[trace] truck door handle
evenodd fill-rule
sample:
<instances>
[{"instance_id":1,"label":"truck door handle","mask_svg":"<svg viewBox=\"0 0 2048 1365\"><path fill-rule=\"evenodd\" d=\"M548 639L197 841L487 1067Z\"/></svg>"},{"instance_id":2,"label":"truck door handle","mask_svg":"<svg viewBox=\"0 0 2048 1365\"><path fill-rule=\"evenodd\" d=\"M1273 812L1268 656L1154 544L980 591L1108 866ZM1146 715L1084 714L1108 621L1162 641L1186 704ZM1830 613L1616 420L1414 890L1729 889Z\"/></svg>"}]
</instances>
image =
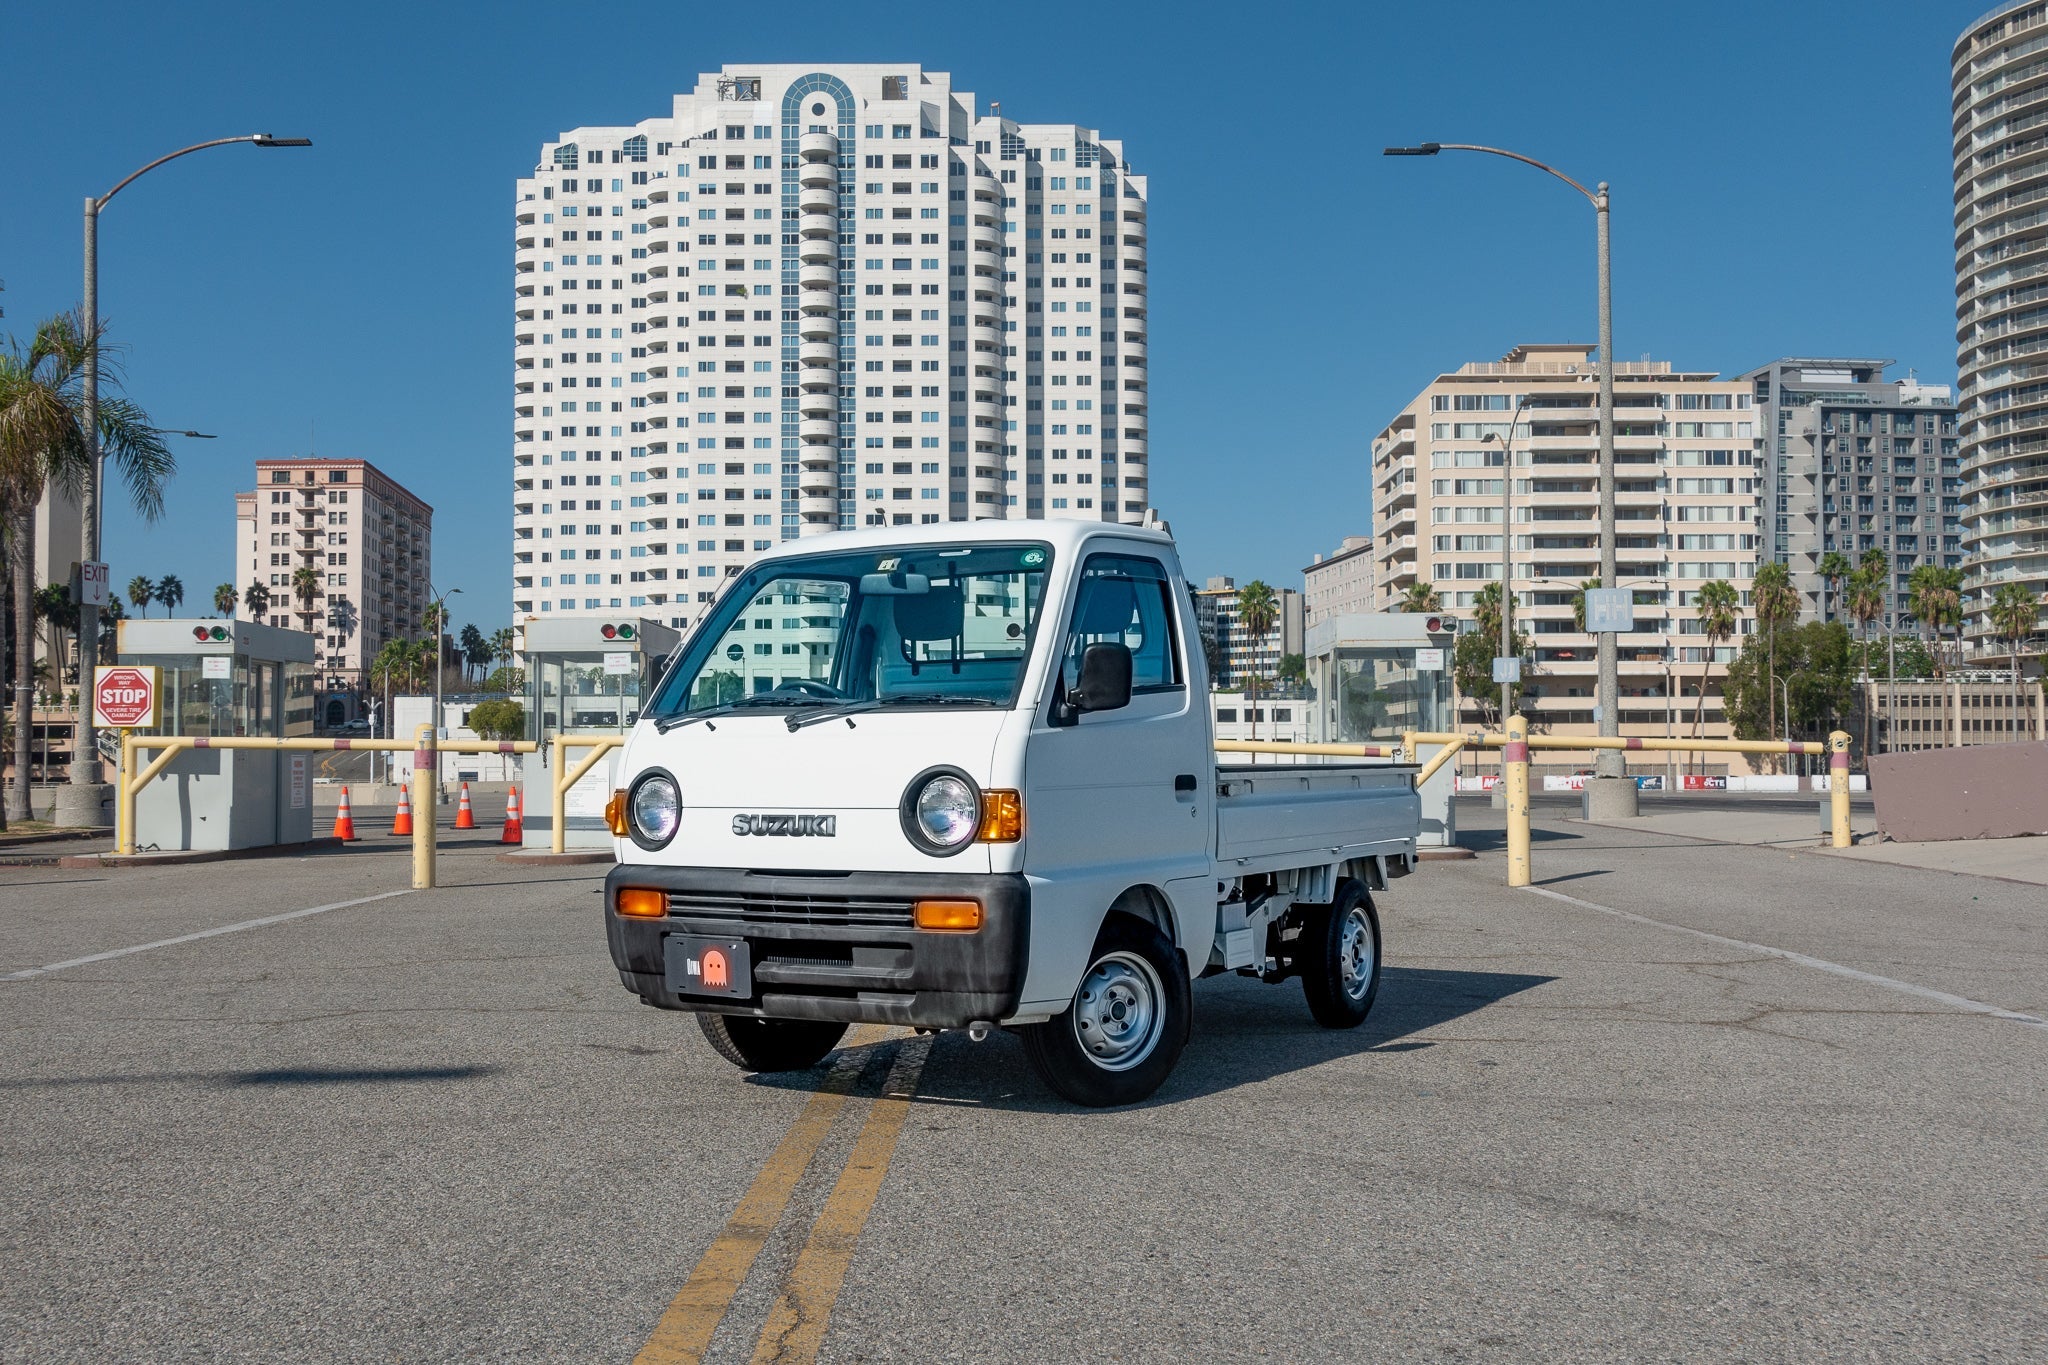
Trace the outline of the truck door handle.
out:
<instances>
[{"instance_id":1,"label":"truck door handle","mask_svg":"<svg viewBox=\"0 0 2048 1365\"><path fill-rule=\"evenodd\" d=\"M1179 774L1174 781L1174 787L1177 794L1192 793L1197 790L1197 777L1192 774Z\"/></svg>"}]
</instances>

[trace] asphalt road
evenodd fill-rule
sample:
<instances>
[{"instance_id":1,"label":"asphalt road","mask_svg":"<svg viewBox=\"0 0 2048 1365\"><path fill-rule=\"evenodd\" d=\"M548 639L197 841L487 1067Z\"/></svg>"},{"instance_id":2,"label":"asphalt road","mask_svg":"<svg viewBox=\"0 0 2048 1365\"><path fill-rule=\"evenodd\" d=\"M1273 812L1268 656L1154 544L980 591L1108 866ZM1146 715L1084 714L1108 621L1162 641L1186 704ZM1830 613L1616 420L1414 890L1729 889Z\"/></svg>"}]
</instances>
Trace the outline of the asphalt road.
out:
<instances>
[{"instance_id":1,"label":"asphalt road","mask_svg":"<svg viewBox=\"0 0 2048 1365\"><path fill-rule=\"evenodd\" d=\"M1179 1069L1152 1102L1122 1112L1073 1111L1038 1087L1011 1038L918 1040L877 1029L815 1073L751 1080L713 1056L687 1017L648 1010L618 988L602 946L594 870L508 868L479 846L443 854L444 890L407 894L402 851L113 872L0 869L0 979L0 1020L0 1360L593 1360L661 1359L760 1360L2041 1360L2048 1330L2048 910L2036 887L1567 825L1543 810L1537 825L1543 894L1504 890L1500 856L1428 865L1381 897L1388 967L1373 1017L1350 1034L1316 1029L1296 989L1226 978L1198 985L1196 1031ZM53 965L289 912L361 902L54 970Z\"/></svg>"}]
</instances>

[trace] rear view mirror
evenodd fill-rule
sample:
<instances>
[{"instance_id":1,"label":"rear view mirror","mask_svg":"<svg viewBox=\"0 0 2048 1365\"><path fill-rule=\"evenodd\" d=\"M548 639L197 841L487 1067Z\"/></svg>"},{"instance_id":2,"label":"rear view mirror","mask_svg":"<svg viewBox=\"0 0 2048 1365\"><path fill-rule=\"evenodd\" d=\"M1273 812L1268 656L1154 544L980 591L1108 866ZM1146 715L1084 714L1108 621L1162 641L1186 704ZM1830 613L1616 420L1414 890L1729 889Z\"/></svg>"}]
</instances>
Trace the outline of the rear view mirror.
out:
<instances>
[{"instance_id":1,"label":"rear view mirror","mask_svg":"<svg viewBox=\"0 0 2048 1365\"><path fill-rule=\"evenodd\" d=\"M870 573L862 575L860 582L860 590L863 595L921 595L931 591L928 575L899 571L891 573Z\"/></svg>"},{"instance_id":2,"label":"rear view mirror","mask_svg":"<svg viewBox=\"0 0 2048 1365\"><path fill-rule=\"evenodd\" d=\"M1124 707L1130 703L1132 683L1132 658L1130 650L1120 642L1090 643L1083 652L1077 684L1068 694L1068 704L1077 712L1109 711Z\"/></svg>"}]
</instances>

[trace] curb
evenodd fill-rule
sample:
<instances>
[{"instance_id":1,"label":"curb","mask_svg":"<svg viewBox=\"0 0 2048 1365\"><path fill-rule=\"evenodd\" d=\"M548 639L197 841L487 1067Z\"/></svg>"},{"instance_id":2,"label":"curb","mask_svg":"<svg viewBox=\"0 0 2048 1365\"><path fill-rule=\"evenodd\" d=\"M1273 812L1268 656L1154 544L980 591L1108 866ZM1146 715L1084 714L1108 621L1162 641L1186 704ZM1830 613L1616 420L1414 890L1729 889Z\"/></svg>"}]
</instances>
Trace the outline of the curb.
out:
<instances>
[{"instance_id":1,"label":"curb","mask_svg":"<svg viewBox=\"0 0 2048 1365\"><path fill-rule=\"evenodd\" d=\"M1475 850L1459 846L1433 847L1418 849L1416 855L1418 861L1458 861L1475 859L1477 855Z\"/></svg>"},{"instance_id":2,"label":"curb","mask_svg":"<svg viewBox=\"0 0 2048 1365\"><path fill-rule=\"evenodd\" d=\"M31 849L40 844L66 842L110 837L112 830L108 828L77 828L18 835L12 834L0 834L0 858L16 850Z\"/></svg>"},{"instance_id":3,"label":"curb","mask_svg":"<svg viewBox=\"0 0 2048 1365\"><path fill-rule=\"evenodd\" d=\"M278 856L290 856L346 848L344 841L326 837L295 844L270 846L239 850L209 850L142 853L126 856L114 854L74 855L56 859L59 868L124 868L197 864Z\"/></svg>"},{"instance_id":4,"label":"curb","mask_svg":"<svg viewBox=\"0 0 2048 1365\"><path fill-rule=\"evenodd\" d=\"M616 855L610 851L585 849L569 851L559 854L546 851L527 852L523 851L496 854L496 861L518 865L583 865L612 864L616 862Z\"/></svg>"}]
</instances>

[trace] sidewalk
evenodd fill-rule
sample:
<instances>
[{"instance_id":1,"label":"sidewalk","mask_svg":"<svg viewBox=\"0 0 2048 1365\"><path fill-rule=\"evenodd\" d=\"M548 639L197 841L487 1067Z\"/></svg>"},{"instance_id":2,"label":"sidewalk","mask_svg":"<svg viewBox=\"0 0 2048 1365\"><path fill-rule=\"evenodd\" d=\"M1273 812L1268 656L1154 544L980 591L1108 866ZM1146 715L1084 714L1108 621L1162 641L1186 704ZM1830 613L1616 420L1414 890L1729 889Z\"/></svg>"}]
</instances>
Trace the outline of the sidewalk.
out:
<instances>
[{"instance_id":1,"label":"sidewalk","mask_svg":"<svg viewBox=\"0 0 2048 1365\"><path fill-rule=\"evenodd\" d=\"M1824 846L1817 801L1814 812L1760 811L1712 811L1662 812L1624 821L1582 823L1716 843L1795 848L1854 860L1981 876L2048 886L2048 837L1913 843L1878 842L1874 815L1864 810L1851 813L1855 847L1840 851Z\"/></svg>"}]
</instances>

